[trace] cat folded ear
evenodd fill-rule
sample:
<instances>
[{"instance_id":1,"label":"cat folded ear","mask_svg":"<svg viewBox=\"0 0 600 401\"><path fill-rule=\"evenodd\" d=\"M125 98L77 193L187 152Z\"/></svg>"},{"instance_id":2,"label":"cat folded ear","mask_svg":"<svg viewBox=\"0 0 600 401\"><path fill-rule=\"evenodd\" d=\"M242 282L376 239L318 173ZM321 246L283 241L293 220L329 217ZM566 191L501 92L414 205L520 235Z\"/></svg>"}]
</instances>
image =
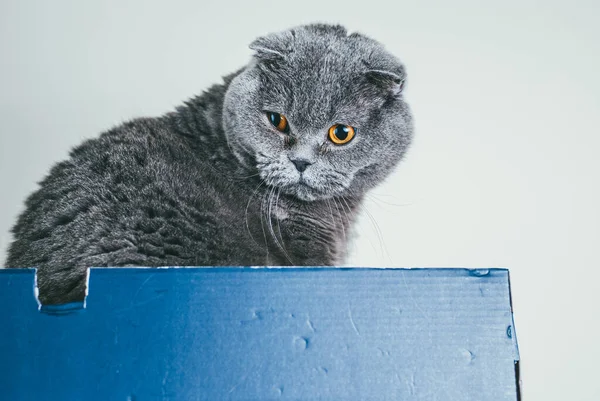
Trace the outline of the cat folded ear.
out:
<instances>
[{"instance_id":1,"label":"cat folded ear","mask_svg":"<svg viewBox=\"0 0 600 401\"><path fill-rule=\"evenodd\" d=\"M400 95L404 88L406 79L406 74L404 66L392 60L386 63L381 63L377 66L367 62L363 62L367 68L365 72L365 76L369 82L386 91L394 96Z\"/></svg>"},{"instance_id":2,"label":"cat folded ear","mask_svg":"<svg viewBox=\"0 0 600 401\"><path fill-rule=\"evenodd\" d=\"M294 30L287 31L270 34L264 37L260 37L252 42L249 46L250 49L255 51L254 56L260 59L271 60L284 59L292 50L292 46L295 36Z\"/></svg>"}]
</instances>

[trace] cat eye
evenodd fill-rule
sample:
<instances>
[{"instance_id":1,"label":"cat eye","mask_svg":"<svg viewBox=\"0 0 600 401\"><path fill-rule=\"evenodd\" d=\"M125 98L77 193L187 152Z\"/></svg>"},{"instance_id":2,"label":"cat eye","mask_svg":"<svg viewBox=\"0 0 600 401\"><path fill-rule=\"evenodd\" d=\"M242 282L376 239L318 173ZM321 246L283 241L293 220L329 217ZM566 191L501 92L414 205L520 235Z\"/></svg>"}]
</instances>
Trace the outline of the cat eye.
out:
<instances>
[{"instance_id":1,"label":"cat eye","mask_svg":"<svg viewBox=\"0 0 600 401\"><path fill-rule=\"evenodd\" d=\"M355 129L350 126L338 124L329 128L328 136L330 140L334 143L338 145L346 144L352 140L355 134Z\"/></svg>"},{"instance_id":2,"label":"cat eye","mask_svg":"<svg viewBox=\"0 0 600 401\"><path fill-rule=\"evenodd\" d=\"M278 113L272 112L268 112L267 110L266 114L271 124L281 132L286 134L289 133L289 125L287 120L286 117Z\"/></svg>"}]
</instances>

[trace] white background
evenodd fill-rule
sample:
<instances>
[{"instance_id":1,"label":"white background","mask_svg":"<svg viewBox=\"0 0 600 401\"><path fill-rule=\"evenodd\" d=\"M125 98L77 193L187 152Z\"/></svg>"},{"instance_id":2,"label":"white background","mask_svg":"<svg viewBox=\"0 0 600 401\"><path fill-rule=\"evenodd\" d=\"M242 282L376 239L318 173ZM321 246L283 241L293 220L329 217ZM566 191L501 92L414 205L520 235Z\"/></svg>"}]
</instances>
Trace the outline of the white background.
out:
<instances>
[{"instance_id":1,"label":"white background","mask_svg":"<svg viewBox=\"0 0 600 401\"><path fill-rule=\"evenodd\" d=\"M600 5L597 1L575 2L487 1L420 2L303 0L291 3L260 1L121 1L2 1L0 8L0 261L10 240L9 231L25 197L54 162L64 159L72 146L134 116L162 114L246 63L251 53L246 47L254 37L311 21L338 22L380 40L406 64L409 75L406 96L415 113L416 139L406 160L388 182L374 191L367 206L378 225L382 239L366 214L360 223L349 265L421 267L510 267L517 333L520 347L525 400L600 400L600 280L598 248L600 243L600 59Z\"/></svg>"}]
</instances>

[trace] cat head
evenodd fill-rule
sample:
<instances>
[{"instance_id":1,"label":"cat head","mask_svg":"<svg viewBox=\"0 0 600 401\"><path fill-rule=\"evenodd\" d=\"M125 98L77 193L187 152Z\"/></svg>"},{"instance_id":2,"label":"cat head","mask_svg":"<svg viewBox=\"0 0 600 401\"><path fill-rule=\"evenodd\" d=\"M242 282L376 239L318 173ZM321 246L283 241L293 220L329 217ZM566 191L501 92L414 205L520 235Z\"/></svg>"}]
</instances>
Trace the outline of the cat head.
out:
<instances>
[{"instance_id":1,"label":"cat head","mask_svg":"<svg viewBox=\"0 0 600 401\"><path fill-rule=\"evenodd\" d=\"M357 33L348 35L344 27L316 24L296 28L256 39L250 46L255 53L247 68L232 80L226 94L223 111L223 123L229 145L241 164L252 170L258 170L260 177L267 184L304 201L311 201L345 195L358 196L379 183L392 171L404 154L412 139L412 119L407 105L404 101L402 91L406 77L404 66L377 42Z\"/></svg>"}]
</instances>

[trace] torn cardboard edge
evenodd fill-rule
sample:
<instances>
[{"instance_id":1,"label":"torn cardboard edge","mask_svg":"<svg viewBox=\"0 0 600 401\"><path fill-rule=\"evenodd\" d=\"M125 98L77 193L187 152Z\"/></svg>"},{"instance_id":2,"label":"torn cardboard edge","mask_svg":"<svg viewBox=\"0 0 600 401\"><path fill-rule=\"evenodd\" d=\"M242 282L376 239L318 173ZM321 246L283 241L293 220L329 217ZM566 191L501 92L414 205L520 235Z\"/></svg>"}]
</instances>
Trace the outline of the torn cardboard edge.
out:
<instances>
[{"instance_id":1,"label":"torn cardboard edge","mask_svg":"<svg viewBox=\"0 0 600 401\"><path fill-rule=\"evenodd\" d=\"M10 271L34 271L34 286L33 291L35 299L38 305L38 310L43 312L63 314L68 312L86 308L86 303L89 293L91 270L136 269L157 270L180 269L257 269L280 270L334 270L396 270L405 271L428 270L463 270L469 272L470 275L478 277L486 276L492 271L506 271L508 276L509 294L509 299L511 311L513 311L512 298L510 287L510 274L508 269L500 268L471 269L467 268L424 268L420 267L410 268L368 267L343 267L321 266L300 267L296 266L188 266L167 266L151 267L143 266L135 267L129 266L125 268L121 267L91 267L86 269L86 274L85 297L83 301L57 305L43 305L39 299L39 292L37 274L37 268L28 268L10 269Z\"/></svg>"}]
</instances>

